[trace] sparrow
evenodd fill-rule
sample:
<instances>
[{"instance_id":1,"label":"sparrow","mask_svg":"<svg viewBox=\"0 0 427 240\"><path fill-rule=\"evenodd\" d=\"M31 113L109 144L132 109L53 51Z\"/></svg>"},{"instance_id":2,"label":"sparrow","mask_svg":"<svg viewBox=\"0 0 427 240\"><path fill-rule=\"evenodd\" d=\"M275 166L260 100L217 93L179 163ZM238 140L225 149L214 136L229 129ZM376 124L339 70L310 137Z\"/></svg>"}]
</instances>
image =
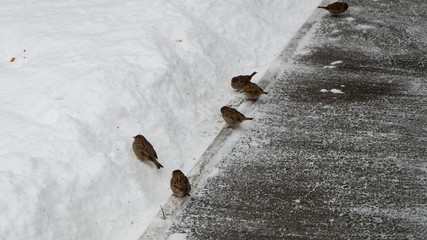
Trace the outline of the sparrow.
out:
<instances>
[{"instance_id":1,"label":"sparrow","mask_svg":"<svg viewBox=\"0 0 427 240\"><path fill-rule=\"evenodd\" d=\"M138 135L134 137L133 136L134 140L132 147L135 154L140 161L152 161L156 166L159 169L163 167L157 160L157 156L156 152L151 144L147 141L145 137L141 135Z\"/></svg>"},{"instance_id":2,"label":"sparrow","mask_svg":"<svg viewBox=\"0 0 427 240\"><path fill-rule=\"evenodd\" d=\"M239 126L241 123L242 122L246 120L253 120L253 118L248 118L238 111L236 109L225 106L220 109L220 111L222 116L225 121L228 125L228 128L233 128Z\"/></svg>"},{"instance_id":3,"label":"sparrow","mask_svg":"<svg viewBox=\"0 0 427 240\"><path fill-rule=\"evenodd\" d=\"M170 181L170 186L174 196L179 197L181 197L190 196L189 192L191 191L191 187L187 177L179 170L174 170L172 173L172 177Z\"/></svg>"},{"instance_id":4,"label":"sparrow","mask_svg":"<svg viewBox=\"0 0 427 240\"><path fill-rule=\"evenodd\" d=\"M251 101L255 101L258 99L260 95L264 94L268 94L268 92L263 91L257 84L253 83L249 83L242 89L243 91L243 92L247 98L247 100Z\"/></svg>"},{"instance_id":5,"label":"sparrow","mask_svg":"<svg viewBox=\"0 0 427 240\"><path fill-rule=\"evenodd\" d=\"M242 75L234 77L231 80L231 87L236 90L238 91L242 90L244 86L250 82L252 78L257 72L254 72L250 75Z\"/></svg>"},{"instance_id":6,"label":"sparrow","mask_svg":"<svg viewBox=\"0 0 427 240\"><path fill-rule=\"evenodd\" d=\"M317 8L322 8L326 10L331 14L335 16L343 13L348 9L348 4L343 2L335 2L330 4L325 7L320 6Z\"/></svg>"}]
</instances>

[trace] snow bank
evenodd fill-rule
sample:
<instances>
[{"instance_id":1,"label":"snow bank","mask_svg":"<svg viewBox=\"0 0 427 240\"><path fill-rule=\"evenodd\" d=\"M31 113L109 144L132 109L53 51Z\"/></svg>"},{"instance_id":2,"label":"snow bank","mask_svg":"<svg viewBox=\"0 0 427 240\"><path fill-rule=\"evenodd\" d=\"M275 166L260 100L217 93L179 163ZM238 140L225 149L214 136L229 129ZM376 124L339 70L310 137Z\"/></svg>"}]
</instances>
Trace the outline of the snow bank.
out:
<instances>
[{"instance_id":1,"label":"snow bank","mask_svg":"<svg viewBox=\"0 0 427 240\"><path fill-rule=\"evenodd\" d=\"M169 181L172 171L178 168L188 172L224 124L219 115L220 107L241 96L230 89L230 79L234 76L259 71L253 80L258 82L262 74L317 5L320 1L304 0L237 0L233 1L193 0L175 1L159 0L123 1L104 0L82 1L17 0L2 3L0 19L0 105L0 162L0 239L135 239L139 237L170 194ZM153 164L138 162L131 149L132 137L142 133L154 146L165 169L157 170Z\"/></svg>"}]
</instances>

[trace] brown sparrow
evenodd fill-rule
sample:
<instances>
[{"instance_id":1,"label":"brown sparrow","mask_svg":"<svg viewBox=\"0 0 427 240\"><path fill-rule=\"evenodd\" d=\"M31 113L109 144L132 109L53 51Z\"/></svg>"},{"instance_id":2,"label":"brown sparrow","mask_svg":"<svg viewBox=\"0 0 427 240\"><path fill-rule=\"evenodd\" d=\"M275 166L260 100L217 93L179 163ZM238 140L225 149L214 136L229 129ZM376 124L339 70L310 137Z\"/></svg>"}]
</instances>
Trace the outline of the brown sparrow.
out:
<instances>
[{"instance_id":1,"label":"brown sparrow","mask_svg":"<svg viewBox=\"0 0 427 240\"><path fill-rule=\"evenodd\" d=\"M256 101L259 97L260 95L264 94L268 94L268 93L262 90L257 84L253 83L249 83L243 88L243 92L247 98L247 100L252 101Z\"/></svg>"},{"instance_id":2,"label":"brown sparrow","mask_svg":"<svg viewBox=\"0 0 427 240\"><path fill-rule=\"evenodd\" d=\"M335 2L330 4L325 7L318 6L320 7L317 8L322 8L326 10L331 14L334 15L338 15L344 13L348 8L348 4L343 2Z\"/></svg>"},{"instance_id":3,"label":"brown sparrow","mask_svg":"<svg viewBox=\"0 0 427 240\"><path fill-rule=\"evenodd\" d=\"M244 86L250 82L252 78L257 72L254 72L250 75L243 75L237 76L232 78L231 83L232 88L238 91L242 90Z\"/></svg>"},{"instance_id":4,"label":"brown sparrow","mask_svg":"<svg viewBox=\"0 0 427 240\"><path fill-rule=\"evenodd\" d=\"M240 125L241 123L242 122L246 120L253 120L253 118L248 118L238 111L236 109L225 106L220 109L223 118L228 125L228 128L233 128Z\"/></svg>"},{"instance_id":5,"label":"brown sparrow","mask_svg":"<svg viewBox=\"0 0 427 240\"><path fill-rule=\"evenodd\" d=\"M170 186L174 196L179 197L181 197L190 196L189 192L191 191L191 187L187 177L179 170L174 170L172 173L172 177L170 181Z\"/></svg>"},{"instance_id":6,"label":"brown sparrow","mask_svg":"<svg viewBox=\"0 0 427 240\"><path fill-rule=\"evenodd\" d=\"M140 161L152 161L156 166L159 169L163 167L157 160L157 156L156 152L151 144L147 141L145 137L141 135L138 135L134 137L134 141L132 147L135 154Z\"/></svg>"}]
</instances>

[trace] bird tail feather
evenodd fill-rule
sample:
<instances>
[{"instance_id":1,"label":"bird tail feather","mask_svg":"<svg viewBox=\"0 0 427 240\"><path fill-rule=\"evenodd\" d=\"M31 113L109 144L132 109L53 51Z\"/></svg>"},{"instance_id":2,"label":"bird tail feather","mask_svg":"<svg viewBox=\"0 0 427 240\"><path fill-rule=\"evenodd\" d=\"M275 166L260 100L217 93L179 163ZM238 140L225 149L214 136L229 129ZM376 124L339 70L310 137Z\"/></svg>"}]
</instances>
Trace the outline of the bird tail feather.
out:
<instances>
[{"instance_id":1,"label":"bird tail feather","mask_svg":"<svg viewBox=\"0 0 427 240\"><path fill-rule=\"evenodd\" d=\"M163 168L163 164L162 166L157 160L153 160L153 162L156 166L158 169Z\"/></svg>"}]
</instances>

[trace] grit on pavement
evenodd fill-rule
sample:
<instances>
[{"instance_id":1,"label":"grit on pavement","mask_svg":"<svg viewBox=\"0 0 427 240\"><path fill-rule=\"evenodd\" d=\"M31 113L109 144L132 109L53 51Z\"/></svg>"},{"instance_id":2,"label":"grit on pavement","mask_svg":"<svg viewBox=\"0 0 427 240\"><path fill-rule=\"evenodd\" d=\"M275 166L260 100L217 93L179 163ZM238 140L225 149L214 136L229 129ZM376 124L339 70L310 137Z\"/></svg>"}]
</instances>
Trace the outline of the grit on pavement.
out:
<instances>
[{"instance_id":1,"label":"grit on pavement","mask_svg":"<svg viewBox=\"0 0 427 240\"><path fill-rule=\"evenodd\" d=\"M240 111L255 120L244 122L239 128L226 130L227 141L218 152L221 156L207 171L211 173L191 193L191 197L187 197L163 237L173 239L427 239L427 5L425 0L392 1L355 0L348 2L350 7L347 13L333 18L322 9L313 26L300 41L296 52L287 62L281 74L264 87L269 93L253 103L246 102L239 107Z\"/></svg>"}]
</instances>

